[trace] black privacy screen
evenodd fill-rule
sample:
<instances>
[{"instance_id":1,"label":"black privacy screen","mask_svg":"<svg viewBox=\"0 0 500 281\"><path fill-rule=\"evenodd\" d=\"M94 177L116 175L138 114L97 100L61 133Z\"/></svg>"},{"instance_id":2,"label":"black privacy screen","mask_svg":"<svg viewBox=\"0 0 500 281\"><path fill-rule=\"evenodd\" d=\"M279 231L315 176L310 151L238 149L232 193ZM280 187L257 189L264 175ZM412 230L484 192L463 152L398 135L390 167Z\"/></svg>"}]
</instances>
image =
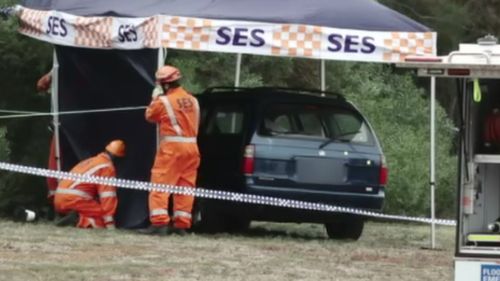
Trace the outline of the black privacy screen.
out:
<instances>
[{"instance_id":1,"label":"black privacy screen","mask_svg":"<svg viewBox=\"0 0 500 281\"><path fill-rule=\"evenodd\" d=\"M59 111L91 110L98 109L145 106L150 103L150 94L154 85L154 73L157 67L157 50L152 49L132 50L97 50L57 46L56 50L59 63ZM151 167L153 163L156 143L155 139L156 133L155 125L145 122L143 109L77 114L64 114L60 116L61 151L63 170L68 171L79 161L103 151L106 144L113 139L121 139L125 141L127 150L126 158L117 163L117 177L138 180L149 181ZM119 203L116 218L117 226L125 228L144 227L148 222L147 192L118 188Z\"/></svg>"}]
</instances>

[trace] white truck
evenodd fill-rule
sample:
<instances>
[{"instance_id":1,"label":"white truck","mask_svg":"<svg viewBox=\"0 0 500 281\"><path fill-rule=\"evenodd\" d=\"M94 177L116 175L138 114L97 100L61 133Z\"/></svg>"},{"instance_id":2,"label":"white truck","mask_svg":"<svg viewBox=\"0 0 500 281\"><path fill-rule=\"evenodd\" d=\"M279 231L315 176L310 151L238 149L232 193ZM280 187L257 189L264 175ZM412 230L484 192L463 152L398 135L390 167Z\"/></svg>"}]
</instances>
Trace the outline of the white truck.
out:
<instances>
[{"instance_id":1,"label":"white truck","mask_svg":"<svg viewBox=\"0 0 500 281\"><path fill-rule=\"evenodd\" d=\"M446 56L432 57L407 57L404 63L400 63L397 67L416 68L419 76L425 77L448 78L457 79L459 91L458 98L461 104L460 109L460 150L458 172L458 200L455 261L454 259L455 281L500 281L500 234L499 230L500 204L500 141L500 115L500 46L494 36L487 36L478 40L478 44L460 44L459 49Z\"/></svg>"}]
</instances>

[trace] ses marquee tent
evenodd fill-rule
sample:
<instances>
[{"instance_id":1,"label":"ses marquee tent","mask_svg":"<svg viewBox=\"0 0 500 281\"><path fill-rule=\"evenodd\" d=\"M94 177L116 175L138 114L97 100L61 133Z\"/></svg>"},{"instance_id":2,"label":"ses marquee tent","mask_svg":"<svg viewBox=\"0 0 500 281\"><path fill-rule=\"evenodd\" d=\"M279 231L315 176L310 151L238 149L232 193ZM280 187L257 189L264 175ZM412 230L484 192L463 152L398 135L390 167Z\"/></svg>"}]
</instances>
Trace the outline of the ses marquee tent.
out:
<instances>
[{"instance_id":1,"label":"ses marquee tent","mask_svg":"<svg viewBox=\"0 0 500 281\"><path fill-rule=\"evenodd\" d=\"M392 63L399 62L409 55L433 55L436 51L436 34L426 27L372 0L138 0L25 0L11 11L20 19L20 33L55 45L53 107L54 112L77 110L144 106L148 104L154 83L153 75L159 64L163 63L162 49L172 49L309 58L323 60L341 60ZM60 142L63 170L67 170L79 160L96 153L111 139L122 138L127 142L128 159L118 167L119 177L148 181L155 151L156 137L155 126L144 122L143 110L133 110L55 116ZM117 221L120 226L130 228L142 226L147 222L147 194L138 191L120 190Z\"/></svg>"}]
</instances>

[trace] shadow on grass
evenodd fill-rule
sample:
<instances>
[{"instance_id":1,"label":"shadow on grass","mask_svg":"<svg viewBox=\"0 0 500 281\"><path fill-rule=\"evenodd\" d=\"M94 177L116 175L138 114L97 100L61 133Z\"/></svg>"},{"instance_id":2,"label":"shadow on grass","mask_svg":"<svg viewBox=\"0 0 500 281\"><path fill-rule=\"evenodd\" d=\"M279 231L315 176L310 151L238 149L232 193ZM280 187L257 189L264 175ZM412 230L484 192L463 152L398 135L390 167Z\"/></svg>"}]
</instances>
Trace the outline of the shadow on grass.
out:
<instances>
[{"instance_id":1,"label":"shadow on grass","mask_svg":"<svg viewBox=\"0 0 500 281\"><path fill-rule=\"evenodd\" d=\"M285 225L273 224L275 225L268 224L262 225L252 226L249 228L244 230L225 232L210 232L202 231L198 230L193 232L196 234L212 236L229 236L253 238L275 238L288 239L311 240L327 240L329 239L326 235L319 227L309 228L302 226L288 225L290 224Z\"/></svg>"}]
</instances>

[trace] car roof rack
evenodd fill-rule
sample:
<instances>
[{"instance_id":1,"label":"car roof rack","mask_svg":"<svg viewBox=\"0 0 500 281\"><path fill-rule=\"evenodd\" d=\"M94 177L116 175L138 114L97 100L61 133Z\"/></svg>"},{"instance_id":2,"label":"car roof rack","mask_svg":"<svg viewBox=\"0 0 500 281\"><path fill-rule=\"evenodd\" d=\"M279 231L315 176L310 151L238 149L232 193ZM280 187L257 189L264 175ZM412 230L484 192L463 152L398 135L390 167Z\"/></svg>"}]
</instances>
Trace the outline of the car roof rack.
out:
<instances>
[{"instance_id":1,"label":"car roof rack","mask_svg":"<svg viewBox=\"0 0 500 281\"><path fill-rule=\"evenodd\" d=\"M209 94L219 92L227 91L246 92L260 92L266 90L277 92L285 92L297 94L301 94L318 96L338 99L341 100L345 100L344 96L338 93L327 91L323 91L315 89L296 88L278 87L271 87L267 86L259 87L239 87L221 86L219 87L211 87L205 90L202 94Z\"/></svg>"}]
</instances>

